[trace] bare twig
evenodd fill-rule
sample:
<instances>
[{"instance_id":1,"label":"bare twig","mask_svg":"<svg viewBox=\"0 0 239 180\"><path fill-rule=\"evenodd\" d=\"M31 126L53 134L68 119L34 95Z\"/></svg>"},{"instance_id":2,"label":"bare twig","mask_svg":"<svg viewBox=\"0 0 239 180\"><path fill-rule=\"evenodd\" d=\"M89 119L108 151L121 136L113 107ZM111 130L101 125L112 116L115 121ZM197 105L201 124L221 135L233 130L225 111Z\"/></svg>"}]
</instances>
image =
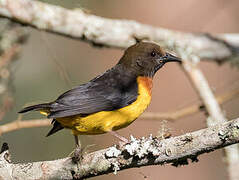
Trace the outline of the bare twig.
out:
<instances>
[{"instance_id":1,"label":"bare twig","mask_svg":"<svg viewBox=\"0 0 239 180\"><path fill-rule=\"evenodd\" d=\"M224 116L210 88L207 82L207 81L201 71L197 66L197 65L192 62L188 61L185 61L184 63L184 67L185 71L190 79L193 85L199 94L199 95L203 102L206 107L207 111L215 123L221 123L226 121Z\"/></svg>"},{"instance_id":2,"label":"bare twig","mask_svg":"<svg viewBox=\"0 0 239 180\"><path fill-rule=\"evenodd\" d=\"M21 121L23 120L17 120L10 123L4 124L6 125L1 125L0 128L0 135L7 132L13 131L18 129L27 128L40 127L45 126L49 126L51 123L50 119L37 119L33 120L27 120Z\"/></svg>"},{"instance_id":3,"label":"bare twig","mask_svg":"<svg viewBox=\"0 0 239 180\"><path fill-rule=\"evenodd\" d=\"M42 30L64 35L69 37L76 38L90 42L95 45L122 48L126 48L136 42L135 39L146 39L160 43L160 45L170 49L177 49L176 47L183 49L190 47L193 53L202 59L221 60L230 58L234 55L238 57L238 51L236 51L235 42L233 38L230 38L230 34L224 35L215 35L215 36L199 33L198 34L192 33L184 33L161 28L158 28L138 23L138 22L126 20L114 20L96 16L85 12L79 9L75 10L70 10L57 6L44 3L38 1L26 0L0 0L0 15L11 19L17 22L29 25ZM232 36L238 39L239 34L233 34Z\"/></svg>"},{"instance_id":4,"label":"bare twig","mask_svg":"<svg viewBox=\"0 0 239 180\"><path fill-rule=\"evenodd\" d=\"M136 139L131 137L131 142L121 147L114 146L88 154L84 155L82 160L77 164L73 163L70 157L52 161L48 161L28 163L21 163L13 164L9 162L9 154L8 150L3 152L0 156L0 173L2 179L9 179L10 176L13 179L81 179L106 174L112 172L116 173L119 171L130 168L153 165L160 165L170 163L175 166L188 164L188 159L191 159L194 163L198 161L197 156L201 154L205 153L239 142L239 119L236 119L229 122L223 123L201 130L179 136L166 139L159 139L150 137L146 138Z\"/></svg>"}]
</instances>

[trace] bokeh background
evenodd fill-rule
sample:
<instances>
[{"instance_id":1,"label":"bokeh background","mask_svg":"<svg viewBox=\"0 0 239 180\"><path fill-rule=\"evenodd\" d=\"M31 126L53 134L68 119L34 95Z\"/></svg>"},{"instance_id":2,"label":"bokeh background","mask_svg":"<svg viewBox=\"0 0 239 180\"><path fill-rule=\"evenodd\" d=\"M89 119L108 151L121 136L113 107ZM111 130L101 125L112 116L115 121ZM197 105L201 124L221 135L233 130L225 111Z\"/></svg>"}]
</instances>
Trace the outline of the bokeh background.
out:
<instances>
[{"instance_id":1,"label":"bokeh background","mask_svg":"<svg viewBox=\"0 0 239 180\"><path fill-rule=\"evenodd\" d=\"M93 47L86 43L52 34L42 32L29 28L31 35L14 67L14 78L12 83L14 87L15 106L0 123L3 124L15 120L18 116L17 112L25 105L55 100L60 94L74 86L86 82L116 64L123 52L122 50ZM110 18L129 19L136 20L143 23L186 32L235 33L239 31L238 16L239 1L213 0L208 1L188 0L179 1L165 0L152 0L148 1L130 0L122 0L118 1L106 0L43 0L47 2L69 8L84 8L97 15ZM74 147L74 143L70 130L64 130L50 137L44 138L51 127L23 129L4 134L0 138L0 143L8 141L13 161L18 162L23 162L45 160L51 160L64 157L71 153ZM226 165L222 158L222 149L208 154L200 155L198 163L191 163L186 166L176 168L169 165L145 167L134 169L125 170L115 175L111 174L93 178L91 179L145 179L154 180L158 179L213 180L227 180ZM147 111L156 112L162 112L175 111L181 108L201 102L184 73L177 64L172 63L167 65L158 72L154 80L153 95L153 100ZM118 132L127 138L131 134L136 137L146 136L150 134L157 135L162 128L166 127L174 136L206 127L206 118L203 113L197 113L193 115L171 122L139 119L126 128ZM239 70L227 63L220 66L214 63L206 62L201 62L200 65L216 95L224 93L239 87ZM83 146L90 146L87 151L88 152L107 147L119 141L108 134L93 136L80 136ZM239 117L239 98L235 99L222 105L228 119ZM45 118L35 112L23 116L23 120L28 119ZM70 82L66 81L61 75L62 68L67 72Z\"/></svg>"}]
</instances>

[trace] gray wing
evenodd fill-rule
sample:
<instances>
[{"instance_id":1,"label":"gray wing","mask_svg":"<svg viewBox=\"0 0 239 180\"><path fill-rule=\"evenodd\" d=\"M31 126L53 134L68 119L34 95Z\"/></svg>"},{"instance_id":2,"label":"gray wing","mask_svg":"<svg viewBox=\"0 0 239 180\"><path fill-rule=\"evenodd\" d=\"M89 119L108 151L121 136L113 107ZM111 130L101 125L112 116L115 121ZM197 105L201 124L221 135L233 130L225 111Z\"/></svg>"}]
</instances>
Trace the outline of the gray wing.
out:
<instances>
[{"instance_id":1,"label":"gray wing","mask_svg":"<svg viewBox=\"0 0 239 180\"><path fill-rule=\"evenodd\" d=\"M102 83L98 84L99 83L90 82L79 86L73 89L68 91L60 96L55 102L51 104L49 118L57 118L70 116L79 115L85 116L94 113L102 111L110 111L121 108L132 103L137 97L137 88L131 88L127 91L123 91L118 89L114 87L108 86Z\"/></svg>"},{"instance_id":2,"label":"gray wing","mask_svg":"<svg viewBox=\"0 0 239 180\"><path fill-rule=\"evenodd\" d=\"M121 98L122 100L121 94L118 90L111 87L107 87L107 88L102 85L96 84L90 82L88 83L80 86L68 91L60 96L51 106L50 111L49 118L56 118L69 116L78 115L76 114L86 115L94 113L101 111L110 111L118 108L118 107L121 103Z\"/></svg>"}]
</instances>

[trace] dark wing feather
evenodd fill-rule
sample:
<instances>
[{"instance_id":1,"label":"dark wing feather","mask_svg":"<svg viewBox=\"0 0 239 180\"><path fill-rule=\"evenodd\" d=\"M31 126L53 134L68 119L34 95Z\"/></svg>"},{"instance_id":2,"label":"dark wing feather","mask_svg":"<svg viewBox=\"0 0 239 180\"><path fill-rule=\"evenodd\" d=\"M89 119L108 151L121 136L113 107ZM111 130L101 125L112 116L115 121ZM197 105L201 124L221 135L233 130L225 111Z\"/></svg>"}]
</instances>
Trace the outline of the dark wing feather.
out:
<instances>
[{"instance_id":1,"label":"dark wing feather","mask_svg":"<svg viewBox=\"0 0 239 180\"><path fill-rule=\"evenodd\" d=\"M109 111L121 108L133 102L137 97L137 89L135 93L127 93L123 92L116 88L112 87L108 87L103 84L95 84L89 81L89 84L85 84L80 86L65 93L58 98L51 106L50 111L49 118L56 118L76 115L80 114L82 115L86 115L94 113L101 111Z\"/></svg>"},{"instance_id":2,"label":"dark wing feather","mask_svg":"<svg viewBox=\"0 0 239 180\"><path fill-rule=\"evenodd\" d=\"M53 119L51 124L53 124L53 126L51 130L50 130L46 136L47 137L65 128L59 123L59 122L54 119Z\"/></svg>"},{"instance_id":3,"label":"dark wing feather","mask_svg":"<svg viewBox=\"0 0 239 180\"><path fill-rule=\"evenodd\" d=\"M57 118L70 116L77 115L87 115L98 112L103 111L109 111L121 108L130 104L136 100L138 93L138 88L137 84L136 79L125 73L117 66L117 67L106 72L102 75L97 77L89 82L81 85L73 89L66 92L60 96L59 96L57 100L51 104L49 118Z\"/></svg>"}]
</instances>

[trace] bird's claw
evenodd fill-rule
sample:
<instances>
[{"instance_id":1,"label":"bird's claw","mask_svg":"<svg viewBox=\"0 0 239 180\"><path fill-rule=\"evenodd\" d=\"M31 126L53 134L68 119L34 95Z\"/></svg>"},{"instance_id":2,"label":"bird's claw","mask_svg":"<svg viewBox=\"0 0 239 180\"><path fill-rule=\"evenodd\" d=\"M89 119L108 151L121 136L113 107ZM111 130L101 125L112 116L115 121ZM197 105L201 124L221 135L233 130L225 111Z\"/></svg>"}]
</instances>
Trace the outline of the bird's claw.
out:
<instances>
[{"instance_id":1,"label":"bird's claw","mask_svg":"<svg viewBox=\"0 0 239 180\"><path fill-rule=\"evenodd\" d=\"M72 160L75 164L76 164L83 159L83 155L81 147L77 146L73 153Z\"/></svg>"}]
</instances>

